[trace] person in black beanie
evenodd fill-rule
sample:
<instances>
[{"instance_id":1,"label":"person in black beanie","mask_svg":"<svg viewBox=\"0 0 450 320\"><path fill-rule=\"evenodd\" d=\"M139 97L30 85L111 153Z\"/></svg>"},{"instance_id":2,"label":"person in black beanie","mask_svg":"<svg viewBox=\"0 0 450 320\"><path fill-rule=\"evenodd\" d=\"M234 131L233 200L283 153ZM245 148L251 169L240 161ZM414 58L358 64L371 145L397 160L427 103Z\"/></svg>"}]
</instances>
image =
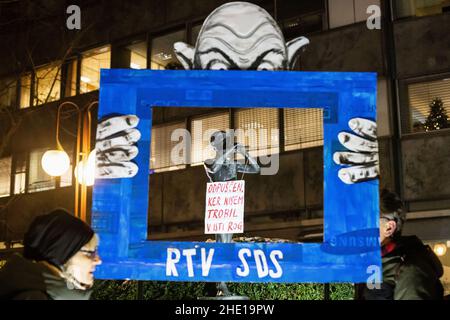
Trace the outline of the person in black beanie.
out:
<instances>
[{"instance_id":1,"label":"person in black beanie","mask_svg":"<svg viewBox=\"0 0 450 320\"><path fill-rule=\"evenodd\" d=\"M0 299L29 300L45 300L49 299L56 300L85 300L89 299L94 280L93 273L101 261L97 253L98 237L89 225L62 209L57 209L47 214L39 216L34 219L24 237L24 248L23 255L16 254L12 255L3 268L0 269Z\"/></svg>"}]
</instances>

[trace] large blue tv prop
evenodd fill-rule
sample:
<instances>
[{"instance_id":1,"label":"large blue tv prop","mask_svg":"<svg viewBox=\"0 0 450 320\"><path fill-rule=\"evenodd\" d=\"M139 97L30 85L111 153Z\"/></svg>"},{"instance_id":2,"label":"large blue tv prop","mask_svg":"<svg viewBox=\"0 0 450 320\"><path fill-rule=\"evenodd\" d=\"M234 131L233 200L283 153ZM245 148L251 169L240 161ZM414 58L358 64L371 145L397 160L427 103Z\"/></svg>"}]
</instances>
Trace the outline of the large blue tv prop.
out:
<instances>
[{"instance_id":1,"label":"large blue tv prop","mask_svg":"<svg viewBox=\"0 0 450 320\"><path fill-rule=\"evenodd\" d=\"M135 114L141 119L138 128L142 134L136 161L140 169L134 178L111 180L97 180L93 192L92 223L94 229L101 236L99 251L104 263L96 269L95 277L103 279L165 280L174 281L279 282L297 283L302 282L365 282L381 264L378 229L378 180L349 185L343 184L336 173L341 168L332 161L334 151L344 150L337 138L339 131L349 131L348 124L349 119L359 117L376 120L376 73L226 71L134 70L101 70L99 118L112 114ZM149 162L153 106L164 107L232 107L323 108L324 121L324 243L288 244L258 243L223 243L147 241L147 227L149 190Z\"/></svg>"}]
</instances>

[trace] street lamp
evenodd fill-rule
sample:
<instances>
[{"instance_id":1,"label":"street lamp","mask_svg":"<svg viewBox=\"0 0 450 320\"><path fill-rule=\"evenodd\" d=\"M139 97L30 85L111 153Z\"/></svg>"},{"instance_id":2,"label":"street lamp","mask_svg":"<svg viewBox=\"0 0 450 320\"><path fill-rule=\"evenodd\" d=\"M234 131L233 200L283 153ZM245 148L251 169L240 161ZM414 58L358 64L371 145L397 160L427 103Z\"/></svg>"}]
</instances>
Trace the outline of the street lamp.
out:
<instances>
[{"instance_id":1,"label":"street lamp","mask_svg":"<svg viewBox=\"0 0 450 320\"><path fill-rule=\"evenodd\" d=\"M90 151L91 124L90 108L99 102L96 101L91 103L84 109L80 109L77 104L70 102L65 102L59 105L57 110L56 125L56 143L57 149L45 152L41 161L44 171L51 176L60 176L66 172L70 166L70 161L69 157L63 148L59 140L60 113L63 106L68 105L75 107L78 113L76 144L76 150L74 175L76 180L75 189L75 195L74 214L82 220L86 222L87 187L93 185L95 180L95 149Z\"/></svg>"},{"instance_id":2,"label":"street lamp","mask_svg":"<svg viewBox=\"0 0 450 320\"><path fill-rule=\"evenodd\" d=\"M60 176L64 174L69 169L70 165L70 158L64 150L58 148L58 150L49 150L45 152L42 158L42 165L45 172L51 176Z\"/></svg>"}]
</instances>

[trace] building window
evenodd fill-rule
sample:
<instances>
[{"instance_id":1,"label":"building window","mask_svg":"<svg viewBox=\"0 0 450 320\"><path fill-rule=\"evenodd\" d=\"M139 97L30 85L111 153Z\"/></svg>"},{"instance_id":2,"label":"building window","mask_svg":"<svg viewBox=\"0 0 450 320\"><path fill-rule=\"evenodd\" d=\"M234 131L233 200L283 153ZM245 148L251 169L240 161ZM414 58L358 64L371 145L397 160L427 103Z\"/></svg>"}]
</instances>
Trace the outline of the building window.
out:
<instances>
[{"instance_id":1,"label":"building window","mask_svg":"<svg viewBox=\"0 0 450 320\"><path fill-rule=\"evenodd\" d=\"M262 156L279 152L279 128L278 109L274 108L256 108L252 109L241 109L236 111L234 115L235 127L235 137L237 138L237 142L243 144L247 149L252 157Z\"/></svg>"},{"instance_id":2,"label":"building window","mask_svg":"<svg viewBox=\"0 0 450 320\"><path fill-rule=\"evenodd\" d=\"M109 46L104 47L98 48L87 52L83 54L81 61L80 88L80 93L85 93L100 89L99 88L100 82L100 69L109 69L111 61L111 51Z\"/></svg>"},{"instance_id":3,"label":"building window","mask_svg":"<svg viewBox=\"0 0 450 320\"><path fill-rule=\"evenodd\" d=\"M26 182L27 162L27 158L25 153L22 153L15 156L14 159L15 164L14 168L14 194L21 194L25 193L26 189Z\"/></svg>"},{"instance_id":4,"label":"building window","mask_svg":"<svg viewBox=\"0 0 450 320\"><path fill-rule=\"evenodd\" d=\"M444 13L445 12L450 12L450 1L446 0L396 0L395 3L396 18L401 18L413 16L424 16Z\"/></svg>"},{"instance_id":5,"label":"building window","mask_svg":"<svg viewBox=\"0 0 450 320\"><path fill-rule=\"evenodd\" d=\"M117 46L113 50L111 65L112 68L120 68L143 69L147 68L147 41L134 41L125 45Z\"/></svg>"},{"instance_id":6,"label":"building window","mask_svg":"<svg viewBox=\"0 0 450 320\"><path fill-rule=\"evenodd\" d=\"M210 146L210 136L216 131L227 131L230 127L230 117L228 111L223 113L201 116L193 118L191 124L191 135L192 139L191 158L191 165L201 165L205 160L215 158L215 151Z\"/></svg>"},{"instance_id":7,"label":"building window","mask_svg":"<svg viewBox=\"0 0 450 320\"><path fill-rule=\"evenodd\" d=\"M299 36L302 36L323 30L323 20L326 20L325 0L306 1L290 0L276 1L277 11L277 19L283 32L284 38L288 41Z\"/></svg>"},{"instance_id":8,"label":"building window","mask_svg":"<svg viewBox=\"0 0 450 320\"><path fill-rule=\"evenodd\" d=\"M391 128L389 110L388 88L388 84L385 78L379 78L377 82L377 137L390 136L391 134Z\"/></svg>"},{"instance_id":9,"label":"building window","mask_svg":"<svg viewBox=\"0 0 450 320\"><path fill-rule=\"evenodd\" d=\"M186 132L185 122L176 123L167 125L156 126L152 127L151 140L151 149L150 168L156 172L170 171L184 168L188 158L188 154L177 153L174 148L182 143L181 139L176 139L180 137L180 135ZM187 148L179 151L188 152ZM184 131L175 131L178 129L182 129ZM172 141L172 135L174 135L174 141ZM186 143L189 141L185 140L183 141Z\"/></svg>"},{"instance_id":10,"label":"building window","mask_svg":"<svg viewBox=\"0 0 450 320\"><path fill-rule=\"evenodd\" d=\"M140 42L138 42L133 44L126 47L129 57L130 62L129 63L129 67L133 69L146 69L147 67L147 43L144 41Z\"/></svg>"},{"instance_id":11,"label":"building window","mask_svg":"<svg viewBox=\"0 0 450 320\"><path fill-rule=\"evenodd\" d=\"M329 20L329 28L335 28L363 21L366 21L369 16L367 13L367 8L372 5L376 5L380 8L380 0L328 0Z\"/></svg>"},{"instance_id":12,"label":"building window","mask_svg":"<svg viewBox=\"0 0 450 320\"><path fill-rule=\"evenodd\" d=\"M0 109L5 108L14 107L16 103L16 88L17 88L15 79L9 78L11 79L4 79L0 80Z\"/></svg>"},{"instance_id":13,"label":"building window","mask_svg":"<svg viewBox=\"0 0 450 320\"><path fill-rule=\"evenodd\" d=\"M30 107L30 102L35 106L49 102L59 100L61 96L61 67L58 65L53 65L51 66L37 68L35 72L23 75L20 80L20 108L26 108ZM30 101L30 96L33 91L33 99ZM33 78L33 90L31 90L32 82Z\"/></svg>"},{"instance_id":14,"label":"building window","mask_svg":"<svg viewBox=\"0 0 450 320\"><path fill-rule=\"evenodd\" d=\"M61 69L59 65L55 65L36 69L35 73L34 88L34 93L33 106L41 105L48 102L55 101L60 99L61 77Z\"/></svg>"},{"instance_id":15,"label":"building window","mask_svg":"<svg viewBox=\"0 0 450 320\"><path fill-rule=\"evenodd\" d=\"M42 148L30 151L29 170L28 192L35 192L49 190L55 188L55 178L48 175L43 169L41 164L41 160L43 155L47 149L46 148Z\"/></svg>"},{"instance_id":16,"label":"building window","mask_svg":"<svg viewBox=\"0 0 450 320\"><path fill-rule=\"evenodd\" d=\"M408 91L410 123L409 132L419 132L437 129L439 126L434 129L430 127L430 123L447 123L447 127L450 127L450 119L439 118L440 115L450 117L450 78L438 80L418 83L408 84ZM434 102L436 103L439 98L442 103L442 112L438 112L437 108L432 109L431 106ZM446 126L440 126L441 129Z\"/></svg>"},{"instance_id":17,"label":"building window","mask_svg":"<svg viewBox=\"0 0 450 320\"><path fill-rule=\"evenodd\" d=\"M180 41L185 41L185 30L181 30L166 35L153 38L151 46L151 69L161 70L168 69L183 69L183 68L177 59L174 53L173 48L174 43Z\"/></svg>"},{"instance_id":18,"label":"building window","mask_svg":"<svg viewBox=\"0 0 450 320\"><path fill-rule=\"evenodd\" d=\"M284 147L286 151L315 147L323 145L323 109L301 109L287 108L283 110L284 114Z\"/></svg>"},{"instance_id":19,"label":"building window","mask_svg":"<svg viewBox=\"0 0 450 320\"><path fill-rule=\"evenodd\" d=\"M65 95L66 97L73 96L77 95L77 71L78 61L76 60L71 60L67 65L67 73L66 78Z\"/></svg>"},{"instance_id":20,"label":"building window","mask_svg":"<svg viewBox=\"0 0 450 320\"><path fill-rule=\"evenodd\" d=\"M10 195L11 179L11 157L6 157L8 158L4 158L0 159L0 198L2 197L6 197Z\"/></svg>"},{"instance_id":21,"label":"building window","mask_svg":"<svg viewBox=\"0 0 450 320\"><path fill-rule=\"evenodd\" d=\"M31 86L31 73L22 76L20 80L20 108L27 108L30 106Z\"/></svg>"},{"instance_id":22,"label":"building window","mask_svg":"<svg viewBox=\"0 0 450 320\"><path fill-rule=\"evenodd\" d=\"M283 34L287 42L301 35L305 35L310 34L316 32L322 31L323 27L323 13L311 13L313 14L304 15L293 18L288 19L281 22L281 27L283 31Z\"/></svg>"}]
</instances>

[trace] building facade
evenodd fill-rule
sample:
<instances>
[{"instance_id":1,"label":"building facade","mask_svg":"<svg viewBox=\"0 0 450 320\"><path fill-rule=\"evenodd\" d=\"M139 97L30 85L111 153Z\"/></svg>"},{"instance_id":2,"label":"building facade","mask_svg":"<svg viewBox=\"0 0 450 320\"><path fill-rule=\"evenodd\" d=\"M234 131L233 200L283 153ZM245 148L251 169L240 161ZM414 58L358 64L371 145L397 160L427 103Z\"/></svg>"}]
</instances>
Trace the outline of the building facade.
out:
<instances>
[{"instance_id":1,"label":"building facade","mask_svg":"<svg viewBox=\"0 0 450 320\"><path fill-rule=\"evenodd\" d=\"M58 206L73 210L74 186L73 170L58 179L47 176L40 165L40 159L46 150L55 148L56 109L62 102L71 101L82 108L98 98L100 68L167 69L183 69L173 53L173 44L181 40L194 46L203 21L215 8L229 1L204 0L196 1L86 1L23 1L1 4L0 42L5 49L0 54L0 244L3 255L17 249L32 218ZM380 153L380 187L397 191L405 203L408 213L405 234L416 234L429 243L450 245L450 127L430 128L430 104L440 97L445 111L450 115L450 2L441 0L324 0L318 1L262 0L252 2L264 8L278 23L287 41L299 36L309 37L310 44L295 66L295 70L378 72L377 118ZM279 172L274 176L246 175L245 236L280 238L296 241L321 241L323 229L322 114L319 110L261 109L158 108L153 109L148 232L148 239L206 240L203 229L206 177L202 163L208 156L203 134L208 129L266 129L257 139L270 141L269 147L261 148L254 139L241 140L255 157L275 154L279 156ZM77 111L68 106L60 116L60 142L74 157ZM182 127L192 133L191 151L184 163L171 164L170 153L177 141L171 141L171 133ZM81 30L68 30L66 23L69 16L65 9L75 2L81 10ZM446 267L450 266L450 254L441 256Z\"/></svg>"}]
</instances>

